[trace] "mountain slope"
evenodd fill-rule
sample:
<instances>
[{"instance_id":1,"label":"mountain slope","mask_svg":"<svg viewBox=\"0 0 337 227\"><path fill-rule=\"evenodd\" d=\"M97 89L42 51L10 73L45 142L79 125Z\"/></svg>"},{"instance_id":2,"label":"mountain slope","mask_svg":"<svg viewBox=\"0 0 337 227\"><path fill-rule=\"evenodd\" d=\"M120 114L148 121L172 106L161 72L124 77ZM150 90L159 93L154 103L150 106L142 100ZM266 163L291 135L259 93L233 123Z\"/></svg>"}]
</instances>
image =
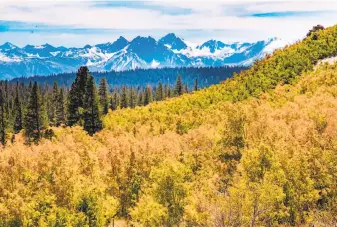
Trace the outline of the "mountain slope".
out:
<instances>
[{"instance_id":1,"label":"mountain slope","mask_svg":"<svg viewBox=\"0 0 337 227\"><path fill-rule=\"evenodd\" d=\"M337 118L337 65L323 65L313 70L318 61L337 55L337 25L311 35L301 42L278 51L253 65L253 67L222 83L200 91L140 108L118 110L110 113L104 118L105 129L92 137L86 135L80 127L69 128L54 128L56 136L52 141L46 140L39 145L25 146L20 135L0 153L0 225L6 226L28 223L32 225L106 226L118 219L124 219L136 226L291 226L295 225L314 226L335 226L337 222L337 187L336 183L337 163Z\"/></svg>"},{"instance_id":2,"label":"mountain slope","mask_svg":"<svg viewBox=\"0 0 337 227\"><path fill-rule=\"evenodd\" d=\"M0 47L0 74L2 79L11 79L15 77L38 75L47 75L65 72L74 72L79 66L84 65L88 66L91 71L105 71L113 70L120 71L138 68L150 68L202 66L244 65L246 66L251 65L254 60L262 58L265 54L284 46L284 42L278 39L271 39L254 43L241 43L225 44L219 41L211 40L199 46L188 46L185 41L174 34L170 33L157 41L151 37L142 37L138 36L131 41L126 40L124 37L119 37L115 42L111 43L100 44L93 46L87 45L82 48L76 48L54 47L48 44L37 46L28 45L22 48L6 43Z\"/></svg>"}]
</instances>

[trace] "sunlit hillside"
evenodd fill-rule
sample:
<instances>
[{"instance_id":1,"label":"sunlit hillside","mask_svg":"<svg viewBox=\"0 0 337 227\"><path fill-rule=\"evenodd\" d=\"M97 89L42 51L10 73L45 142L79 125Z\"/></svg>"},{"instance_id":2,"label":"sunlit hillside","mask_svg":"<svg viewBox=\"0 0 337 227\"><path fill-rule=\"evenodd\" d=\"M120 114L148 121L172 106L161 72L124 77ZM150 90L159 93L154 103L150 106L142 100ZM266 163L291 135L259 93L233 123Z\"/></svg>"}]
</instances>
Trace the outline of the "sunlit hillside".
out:
<instances>
[{"instance_id":1,"label":"sunlit hillside","mask_svg":"<svg viewBox=\"0 0 337 227\"><path fill-rule=\"evenodd\" d=\"M80 127L52 128L57 136L49 140L42 140L39 145L26 146L19 136L13 144L8 143L0 155L0 226L112 226L121 223L136 226L299 226L335 226L337 222L337 64L315 66L319 60L337 55L337 26L310 34L305 40L278 51L255 64L252 68L218 85L179 97L133 109L124 109L111 112L103 119L104 129L91 137Z\"/></svg>"}]
</instances>

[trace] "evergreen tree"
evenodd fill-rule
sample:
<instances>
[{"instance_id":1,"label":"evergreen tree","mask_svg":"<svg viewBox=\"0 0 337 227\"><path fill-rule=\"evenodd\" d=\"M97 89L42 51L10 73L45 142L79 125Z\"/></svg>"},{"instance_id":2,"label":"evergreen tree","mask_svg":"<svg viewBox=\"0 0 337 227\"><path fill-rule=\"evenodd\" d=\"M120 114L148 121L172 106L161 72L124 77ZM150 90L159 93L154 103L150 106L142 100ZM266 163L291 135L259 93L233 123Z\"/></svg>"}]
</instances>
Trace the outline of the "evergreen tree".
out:
<instances>
[{"instance_id":1,"label":"evergreen tree","mask_svg":"<svg viewBox=\"0 0 337 227\"><path fill-rule=\"evenodd\" d=\"M198 91L198 81L199 80L195 79L194 84L194 91Z\"/></svg>"},{"instance_id":2,"label":"evergreen tree","mask_svg":"<svg viewBox=\"0 0 337 227\"><path fill-rule=\"evenodd\" d=\"M59 100L58 101L59 95L59 91L58 84L55 82L54 81L52 94L51 101L52 101L49 111L50 109L50 121L52 125L56 125L57 118L56 109L57 105Z\"/></svg>"},{"instance_id":3,"label":"evergreen tree","mask_svg":"<svg viewBox=\"0 0 337 227\"><path fill-rule=\"evenodd\" d=\"M187 83L186 82L184 89L184 93L188 93L189 92Z\"/></svg>"},{"instance_id":4,"label":"evergreen tree","mask_svg":"<svg viewBox=\"0 0 337 227\"><path fill-rule=\"evenodd\" d=\"M63 124L65 124L66 120L65 103L64 90L65 89L61 88L59 93L57 97L56 108L56 125L59 126Z\"/></svg>"},{"instance_id":5,"label":"evergreen tree","mask_svg":"<svg viewBox=\"0 0 337 227\"><path fill-rule=\"evenodd\" d=\"M127 91L126 86L123 86L122 91L121 99L120 103L120 107L123 108L127 108L128 106L127 95Z\"/></svg>"},{"instance_id":6,"label":"evergreen tree","mask_svg":"<svg viewBox=\"0 0 337 227\"><path fill-rule=\"evenodd\" d=\"M140 91L138 91L137 102L137 106L142 106L143 104L143 93L140 89Z\"/></svg>"},{"instance_id":7,"label":"evergreen tree","mask_svg":"<svg viewBox=\"0 0 337 227\"><path fill-rule=\"evenodd\" d=\"M41 97L40 93L39 88L36 82L34 82L34 84L31 90L27 107L25 118L25 134L28 140L29 143L31 138L32 139L36 142L41 138L41 130L45 129L46 127L46 113L44 108L43 97Z\"/></svg>"},{"instance_id":8,"label":"evergreen tree","mask_svg":"<svg viewBox=\"0 0 337 227\"><path fill-rule=\"evenodd\" d=\"M113 94L113 95L111 99L111 107L109 107L113 110L116 110L118 108L119 104L119 94L115 91Z\"/></svg>"},{"instance_id":9,"label":"evergreen tree","mask_svg":"<svg viewBox=\"0 0 337 227\"><path fill-rule=\"evenodd\" d=\"M6 118L5 103L5 101L6 103L3 89L1 87L0 92L0 141L2 145L5 145L6 141Z\"/></svg>"},{"instance_id":10,"label":"evergreen tree","mask_svg":"<svg viewBox=\"0 0 337 227\"><path fill-rule=\"evenodd\" d=\"M129 96L130 100L129 102L130 108L135 108L136 104L136 95L135 91L131 86L130 90L130 94Z\"/></svg>"},{"instance_id":11,"label":"evergreen tree","mask_svg":"<svg viewBox=\"0 0 337 227\"><path fill-rule=\"evenodd\" d=\"M176 82L176 84L174 90L174 94L175 96L179 96L183 94L183 86L182 79L180 75L178 75Z\"/></svg>"},{"instance_id":12,"label":"evergreen tree","mask_svg":"<svg viewBox=\"0 0 337 227\"><path fill-rule=\"evenodd\" d=\"M84 102L84 129L89 133L87 134L92 135L98 131L102 129L102 123L100 117L99 106L99 102L95 84L94 80L92 76L89 76L87 82L85 97Z\"/></svg>"},{"instance_id":13,"label":"evergreen tree","mask_svg":"<svg viewBox=\"0 0 337 227\"><path fill-rule=\"evenodd\" d=\"M165 85L165 95L167 98L171 98L171 88L167 85Z\"/></svg>"},{"instance_id":14,"label":"evergreen tree","mask_svg":"<svg viewBox=\"0 0 337 227\"><path fill-rule=\"evenodd\" d=\"M83 117L84 96L86 92L86 85L88 78L89 74L89 70L85 65L78 70L75 80L73 83L70 90L68 100L68 126L72 126L79 122Z\"/></svg>"},{"instance_id":15,"label":"evergreen tree","mask_svg":"<svg viewBox=\"0 0 337 227\"><path fill-rule=\"evenodd\" d=\"M108 92L108 85L105 77L100 80L99 90L100 102L103 112L103 114L107 114L108 112L109 105Z\"/></svg>"},{"instance_id":16,"label":"evergreen tree","mask_svg":"<svg viewBox=\"0 0 337 227\"><path fill-rule=\"evenodd\" d=\"M150 86L148 85L146 88L144 98L144 105L147 105L152 102L152 90Z\"/></svg>"},{"instance_id":17,"label":"evergreen tree","mask_svg":"<svg viewBox=\"0 0 337 227\"><path fill-rule=\"evenodd\" d=\"M158 84L158 86L156 92L156 101L160 101L164 99L164 97L163 86L161 82Z\"/></svg>"},{"instance_id":18,"label":"evergreen tree","mask_svg":"<svg viewBox=\"0 0 337 227\"><path fill-rule=\"evenodd\" d=\"M13 127L14 133L17 133L21 131L23 127L22 124L22 109L20 97L19 90L19 85L17 82L16 89L16 90L14 102L14 116L15 118Z\"/></svg>"}]
</instances>

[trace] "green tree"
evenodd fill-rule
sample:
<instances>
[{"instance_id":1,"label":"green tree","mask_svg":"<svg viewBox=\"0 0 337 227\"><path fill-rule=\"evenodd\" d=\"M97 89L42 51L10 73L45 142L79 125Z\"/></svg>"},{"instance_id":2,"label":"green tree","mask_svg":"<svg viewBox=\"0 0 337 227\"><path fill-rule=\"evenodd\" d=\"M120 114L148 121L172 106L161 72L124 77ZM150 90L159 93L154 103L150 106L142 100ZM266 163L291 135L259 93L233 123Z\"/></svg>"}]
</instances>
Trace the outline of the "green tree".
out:
<instances>
[{"instance_id":1,"label":"green tree","mask_svg":"<svg viewBox=\"0 0 337 227\"><path fill-rule=\"evenodd\" d=\"M98 97L94 80L92 76L89 76L87 83L85 96L84 103L84 129L91 135L102 129L102 123L100 118Z\"/></svg>"},{"instance_id":2,"label":"green tree","mask_svg":"<svg viewBox=\"0 0 337 227\"><path fill-rule=\"evenodd\" d=\"M16 90L14 102L14 118L15 116L14 124L13 128L15 133L17 133L21 131L23 127L22 124L22 106L19 91L19 85L17 82L16 89Z\"/></svg>"},{"instance_id":3,"label":"green tree","mask_svg":"<svg viewBox=\"0 0 337 227\"><path fill-rule=\"evenodd\" d=\"M86 86L89 75L89 71L87 67L85 66L81 66L76 75L75 81L73 83L70 90L68 98L68 126L72 126L79 122L83 117L84 96L86 92Z\"/></svg>"},{"instance_id":4,"label":"green tree","mask_svg":"<svg viewBox=\"0 0 337 227\"><path fill-rule=\"evenodd\" d=\"M5 145L6 141L6 118L5 103L5 99L3 89L0 89L0 141L2 145Z\"/></svg>"},{"instance_id":5,"label":"green tree","mask_svg":"<svg viewBox=\"0 0 337 227\"><path fill-rule=\"evenodd\" d=\"M175 86L174 90L174 94L175 96L179 96L183 94L183 90L184 90L181 76L179 75L178 75Z\"/></svg>"},{"instance_id":6,"label":"green tree","mask_svg":"<svg viewBox=\"0 0 337 227\"><path fill-rule=\"evenodd\" d=\"M115 91L113 94L112 98L111 96L110 106L111 110L116 110L118 108L119 104L119 94Z\"/></svg>"},{"instance_id":7,"label":"green tree","mask_svg":"<svg viewBox=\"0 0 337 227\"><path fill-rule=\"evenodd\" d=\"M123 86L122 91L120 105L121 108L124 109L122 108L127 108L128 106L127 94L127 90L126 86Z\"/></svg>"},{"instance_id":8,"label":"green tree","mask_svg":"<svg viewBox=\"0 0 337 227\"><path fill-rule=\"evenodd\" d=\"M43 101L43 96L42 98L36 81L34 84L31 90L27 107L25 118L25 134L29 143L30 142L32 138L35 142L38 142L42 135L41 134L41 130L45 129L47 126L47 118L45 109Z\"/></svg>"},{"instance_id":9,"label":"green tree","mask_svg":"<svg viewBox=\"0 0 337 227\"><path fill-rule=\"evenodd\" d=\"M152 102L152 90L150 86L148 84L145 91L144 100L144 105L147 105Z\"/></svg>"},{"instance_id":10,"label":"green tree","mask_svg":"<svg viewBox=\"0 0 337 227\"><path fill-rule=\"evenodd\" d=\"M99 89L100 102L103 112L103 114L107 114L108 112L109 105L108 92L108 86L106 78L102 78L100 82Z\"/></svg>"},{"instance_id":11,"label":"green tree","mask_svg":"<svg viewBox=\"0 0 337 227\"><path fill-rule=\"evenodd\" d=\"M131 86L130 90L129 99L130 99L129 104L130 108L135 108L136 104L136 95L135 91Z\"/></svg>"},{"instance_id":12,"label":"green tree","mask_svg":"<svg viewBox=\"0 0 337 227\"><path fill-rule=\"evenodd\" d=\"M156 101L160 101L164 99L164 95L163 86L161 82L158 84L158 86L156 90Z\"/></svg>"},{"instance_id":13,"label":"green tree","mask_svg":"<svg viewBox=\"0 0 337 227\"><path fill-rule=\"evenodd\" d=\"M140 91L138 91L137 102L137 106L142 106L143 104L143 93L140 89Z\"/></svg>"},{"instance_id":14,"label":"green tree","mask_svg":"<svg viewBox=\"0 0 337 227\"><path fill-rule=\"evenodd\" d=\"M184 89L184 93L188 93L189 92L187 83L186 82Z\"/></svg>"},{"instance_id":15,"label":"green tree","mask_svg":"<svg viewBox=\"0 0 337 227\"><path fill-rule=\"evenodd\" d=\"M65 124L66 120L65 103L64 89L62 88L61 88L59 93L57 97L56 108L56 125L59 126L63 124Z\"/></svg>"},{"instance_id":16,"label":"green tree","mask_svg":"<svg viewBox=\"0 0 337 227\"><path fill-rule=\"evenodd\" d=\"M198 91L198 81L199 80L195 79L194 84L194 91Z\"/></svg>"},{"instance_id":17,"label":"green tree","mask_svg":"<svg viewBox=\"0 0 337 227\"><path fill-rule=\"evenodd\" d=\"M56 125L57 117L56 110L58 103L59 91L58 84L55 82L54 81L52 94L51 101L52 101L50 111L51 111L50 116L50 122L53 124L51 125Z\"/></svg>"}]
</instances>

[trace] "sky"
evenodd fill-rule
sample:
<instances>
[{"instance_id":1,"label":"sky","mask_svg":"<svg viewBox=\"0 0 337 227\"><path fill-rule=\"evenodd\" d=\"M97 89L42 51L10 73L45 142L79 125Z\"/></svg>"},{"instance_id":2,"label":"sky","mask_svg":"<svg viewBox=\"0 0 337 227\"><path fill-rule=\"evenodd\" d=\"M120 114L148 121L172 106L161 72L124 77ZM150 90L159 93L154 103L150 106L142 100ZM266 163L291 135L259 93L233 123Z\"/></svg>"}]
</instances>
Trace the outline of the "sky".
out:
<instances>
[{"instance_id":1,"label":"sky","mask_svg":"<svg viewBox=\"0 0 337 227\"><path fill-rule=\"evenodd\" d=\"M0 0L0 44L10 42L21 47L28 44L37 45L48 43L56 46L77 47L82 47L87 44L97 44L115 41L120 35L130 40L138 36L151 36L157 39L169 33L173 33L189 42L200 44L211 39L220 40L227 43L263 40L273 37L277 37L289 42L295 41L303 38L312 26L319 24L327 27L337 24L337 0L324 1L320 0L298 0L286 1L248 0L244 1L236 0L220 0L216 1L208 0L201 1L195 0L132 1L85 1L37 0L33 1L29 0L20 1L14 0Z\"/></svg>"}]
</instances>

